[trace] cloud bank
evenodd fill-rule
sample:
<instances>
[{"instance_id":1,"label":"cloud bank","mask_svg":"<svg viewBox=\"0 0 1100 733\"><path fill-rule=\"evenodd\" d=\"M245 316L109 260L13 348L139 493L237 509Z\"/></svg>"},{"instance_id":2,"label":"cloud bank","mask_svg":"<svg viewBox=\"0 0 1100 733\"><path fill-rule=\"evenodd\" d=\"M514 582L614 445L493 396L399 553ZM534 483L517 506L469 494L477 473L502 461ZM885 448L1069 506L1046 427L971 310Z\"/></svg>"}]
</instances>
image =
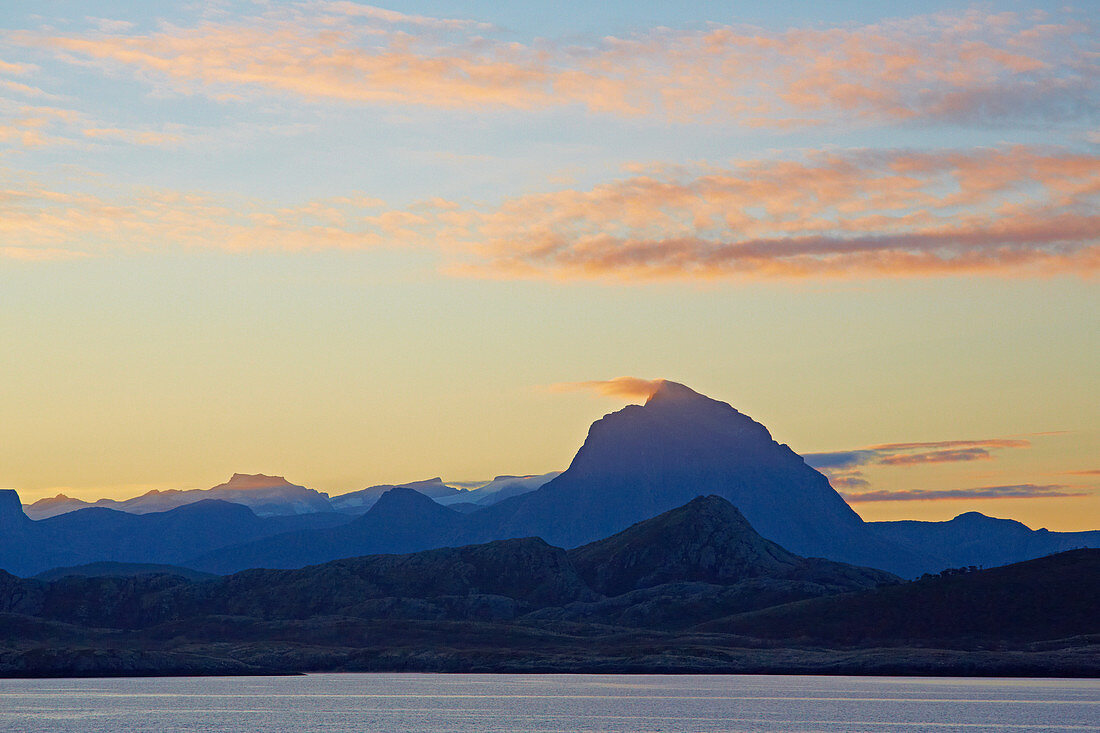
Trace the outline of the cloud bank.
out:
<instances>
[{"instance_id":1,"label":"cloud bank","mask_svg":"<svg viewBox=\"0 0 1100 733\"><path fill-rule=\"evenodd\" d=\"M1089 26L1073 18L973 11L931 14L859 26L810 27L781 30L712 24L700 29L655 28L626 37L516 40L500 30L474 20L426 17L348 2L304 2L279 5L260 4L253 15L204 20L141 34L128 25L97 19L87 31L29 30L8 34L9 44L46 49L69 62L131 73L177 92L230 100L257 94L286 95L310 101L362 104L394 104L470 110L537 110L575 106L596 114L755 126L784 127L853 120L900 123L916 120L997 124L1008 118L1055 120L1092 115L1098 109L1097 44Z\"/></svg>"},{"instance_id":2,"label":"cloud bank","mask_svg":"<svg viewBox=\"0 0 1100 733\"><path fill-rule=\"evenodd\" d=\"M1015 146L961 151L877 151L809 152L794 160L743 160L717 169L664 171L621 179L587 189L570 189L511 197L497 204L470 204L434 199L396 208L360 193L284 206L246 198L232 201L198 192L140 190L127 198L52 190L1 170L0 211L6 244L13 247L67 248L94 255L100 249L190 246L238 251L413 246L438 250L445 272L462 276L610 281L871 278L985 274L1017 278L1069 273L1092 277L1100 267L1100 156L1038 147Z\"/></svg>"}]
</instances>

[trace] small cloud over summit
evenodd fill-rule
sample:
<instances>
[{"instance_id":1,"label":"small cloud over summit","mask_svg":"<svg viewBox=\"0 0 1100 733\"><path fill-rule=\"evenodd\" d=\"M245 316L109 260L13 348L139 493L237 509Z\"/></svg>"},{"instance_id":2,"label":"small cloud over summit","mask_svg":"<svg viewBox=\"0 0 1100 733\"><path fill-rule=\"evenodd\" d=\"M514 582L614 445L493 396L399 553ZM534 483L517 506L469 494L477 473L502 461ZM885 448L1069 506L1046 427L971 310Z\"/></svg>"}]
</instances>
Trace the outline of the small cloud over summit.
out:
<instances>
[{"instance_id":1,"label":"small cloud over summit","mask_svg":"<svg viewBox=\"0 0 1100 733\"><path fill-rule=\"evenodd\" d=\"M665 382L664 378L651 380L636 377L624 376L606 380L592 380L586 381L557 383L549 385L545 388L549 391L559 393L581 391L590 391L599 396L621 397L643 399L649 399Z\"/></svg>"}]
</instances>

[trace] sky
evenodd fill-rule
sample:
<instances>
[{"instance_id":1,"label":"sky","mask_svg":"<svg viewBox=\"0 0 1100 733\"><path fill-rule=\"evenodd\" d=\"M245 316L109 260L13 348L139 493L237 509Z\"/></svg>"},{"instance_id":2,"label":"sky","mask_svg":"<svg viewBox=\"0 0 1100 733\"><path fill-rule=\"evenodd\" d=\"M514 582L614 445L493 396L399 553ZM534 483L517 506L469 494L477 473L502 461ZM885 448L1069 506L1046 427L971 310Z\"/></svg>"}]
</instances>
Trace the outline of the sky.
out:
<instances>
[{"instance_id":1,"label":"sky","mask_svg":"<svg viewBox=\"0 0 1100 733\"><path fill-rule=\"evenodd\" d=\"M564 469L594 420L645 395L623 377L672 379L739 408L821 469L865 519L947 519L970 509L1058 530L1100 529L1100 11L1094 3L986 2L869 3L395 2L380 7L346 0L91 3L59 1L0 5L0 487L16 488L25 502L61 493L80 498L123 498L154 489L211 487L235 472L275 474L332 494L434 476L463 481Z\"/></svg>"}]
</instances>

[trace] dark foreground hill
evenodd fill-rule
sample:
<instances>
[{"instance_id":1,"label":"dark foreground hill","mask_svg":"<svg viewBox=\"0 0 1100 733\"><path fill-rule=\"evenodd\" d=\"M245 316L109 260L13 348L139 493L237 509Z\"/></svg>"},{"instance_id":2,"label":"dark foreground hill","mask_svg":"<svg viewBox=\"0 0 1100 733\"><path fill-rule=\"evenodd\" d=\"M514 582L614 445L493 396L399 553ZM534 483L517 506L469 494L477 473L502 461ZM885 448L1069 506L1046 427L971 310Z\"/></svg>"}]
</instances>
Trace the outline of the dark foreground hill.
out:
<instances>
[{"instance_id":1,"label":"dark foreground hill","mask_svg":"<svg viewBox=\"0 0 1100 733\"><path fill-rule=\"evenodd\" d=\"M1100 634L1100 550L1083 549L983 571L953 572L871 592L808 600L702 624L699 629L767 638L839 645L894 643L968 645L1006 645L1024 641L1061 639L1075 636Z\"/></svg>"},{"instance_id":2,"label":"dark foreground hill","mask_svg":"<svg viewBox=\"0 0 1100 733\"><path fill-rule=\"evenodd\" d=\"M964 575L943 584L905 583L878 571L800 557L758 536L735 509L719 497L700 498L603 541L567 552L534 537L413 553L345 559L297 570L254 570L196 583L174 575L115 577L65 577L48 583L0 574L0 675L263 673L320 670L546 671L677 671L867 673L1100 674L1100 656L1087 635L1098 635L1095 598L1083 591L1099 581L1096 555L1048 557L1033 571L1023 564L1005 576ZM884 625L889 633L851 639L831 631L809 646L804 637L817 621L803 616L778 633L778 626L753 619L793 617L814 602L842 610L823 618L876 628L876 618L899 619L923 606L915 600L933 586L941 607L967 609L999 592L1026 596L1036 590L1049 600L1017 618L1011 632L975 626L964 636L944 632L957 621L948 614L930 614L925 626Z\"/></svg>"}]
</instances>

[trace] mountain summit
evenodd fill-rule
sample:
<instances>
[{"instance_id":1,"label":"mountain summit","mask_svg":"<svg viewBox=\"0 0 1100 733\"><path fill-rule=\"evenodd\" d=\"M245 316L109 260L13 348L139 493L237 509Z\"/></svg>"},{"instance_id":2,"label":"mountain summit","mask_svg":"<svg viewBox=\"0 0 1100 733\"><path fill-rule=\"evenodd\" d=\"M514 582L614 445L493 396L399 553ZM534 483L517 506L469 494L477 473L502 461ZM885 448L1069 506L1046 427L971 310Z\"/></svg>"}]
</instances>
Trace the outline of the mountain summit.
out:
<instances>
[{"instance_id":1,"label":"mountain summit","mask_svg":"<svg viewBox=\"0 0 1100 733\"><path fill-rule=\"evenodd\" d=\"M27 525L29 521L25 514L16 491L11 489L0 489L0 529L7 532Z\"/></svg>"},{"instance_id":2,"label":"mountain summit","mask_svg":"<svg viewBox=\"0 0 1100 733\"><path fill-rule=\"evenodd\" d=\"M285 487L298 488L291 484L283 476L270 476L263 474L248 474L234 473L228 482L212 487L209 491L228 490L238 490L243 491Z\"/></svg>"},{"instance_id":3,"label":"mountain summit","mask_svg":"<svg viewBox=\"0 0 1100 733\"><path fill-rule=\"evenodd\" d=\"M502 502L475 515L492 524L491 536L537 535L554 545L574 547L606 536L685 503L699 495L715 494L732 503L762 536L801 556L821 557L908 574L916 570L915 556L892 543L879 538L831 487L826 477L811 467L789 447L774 440L766 427L725 403L702 395L682 384L664 380L643 405L630 405L595 422L567 471L534 492Z\"/></svg>"}]
</instances>

